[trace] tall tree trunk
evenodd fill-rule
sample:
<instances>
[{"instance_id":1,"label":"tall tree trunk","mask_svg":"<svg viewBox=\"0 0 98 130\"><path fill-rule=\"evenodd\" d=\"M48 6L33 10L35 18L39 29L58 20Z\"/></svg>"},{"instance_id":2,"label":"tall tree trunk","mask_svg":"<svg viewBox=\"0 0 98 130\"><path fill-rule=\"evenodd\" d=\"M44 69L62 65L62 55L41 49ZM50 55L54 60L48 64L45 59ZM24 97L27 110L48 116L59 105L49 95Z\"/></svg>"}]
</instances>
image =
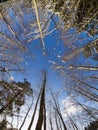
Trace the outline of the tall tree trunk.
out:
<instances>
[{"instance_id":1,"label":"tall tree trunk","mask_svg":"<svg viewBox=\"0 0 98 130\"><path fill-rule=\"evenodd\" d=\"M63 130L62 125L60 118L61 117L58 117L59 121L59 124L60 130Z\"/></svg>"},{"instance_id":2,"label":"tall tree trunk","mask_svg":"<svg viewBox=\"0 0 98 130\"><path fill-rule=\"evenodd\" d=\"M42 89L41 99L40 102L39 115L38 120L36 125L36 129L34 130L41 130L42 128L44 117L44 112L45 98L45 93L46 79L46 75L45 75L43 84Z\"/></svg>"},{"instance_id":3,"label":"tall tree trunk","mask_svg":"<svg viewBox=\"0 0 98 130\"><path fill-rule=\"evenodd\" d=\"M55 110L55 118L57 130L59 130L58 120L57 116L57 112Z\"/></svg>"},{"instance_id":4,"label":"tall tree trunk","mask_svg":"<svg viewBox=\"0 0 98 130\"><path fill-rule=\"evenodd\" d=\"M52 120L51 119L51 115L50 118L50 126L51 130L53 130Z\"/></svg>"},{"instance_id":5,"label":"tall tree trunk","mask_svg":"<svg viewBox=\"0 0 98 130\"><path fill-rule=\"evenodd\" d=\"M45 102L44 105L44 130L46 130L46 111Z\"/></svg>"},{"instance_id":6,"label":"tall tree trunk","mask_svg":"<svg viewBox=\"0 0 98 130\"><path fill-rule=\"evenodd\" d=\"M34 110L31 121L27 130L30 130L32 126L36 112L38 103L42 92L42 87L41 89L38 96L35 106Z\"/></svg>"},{"instance_id":7,"label":"tall tree trunk","mask_svg":"<svg viewBox=\"0 0 98 130\"><path fill-rule=\"evenodd\" d=\"M51 94L53 98L55 106L55 110L56 110L61 120L64 130L67 130L66 126L61 113L59 105L56 101L56 100L51 90Z\"/></svg>"},{"instance_id":8,"label":"tall tree trunk","mask_svg":"<svg viewBox=\"0 0 98 130\"><path fill-rule=\"evenodd\" d=\"M57 112L62 122L62 123L64 130L67 130L65 123L62 116L61 111L60 113L57 109Z\"/></svg>"}]
</instances>

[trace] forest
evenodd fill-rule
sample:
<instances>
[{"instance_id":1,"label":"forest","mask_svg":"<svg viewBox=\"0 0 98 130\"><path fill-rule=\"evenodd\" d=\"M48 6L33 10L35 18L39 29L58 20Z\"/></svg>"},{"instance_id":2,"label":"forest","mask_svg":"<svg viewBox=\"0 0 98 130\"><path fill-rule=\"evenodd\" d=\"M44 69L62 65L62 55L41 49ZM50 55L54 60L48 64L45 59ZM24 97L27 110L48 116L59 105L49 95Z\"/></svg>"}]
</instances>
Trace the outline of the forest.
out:
<instances>
[{"instance_id":1,"label":"forest","mask_svg":"<svg viewBox=\"0 0 98 130\"><path fill-rule=\"evenodd\" d=\"M98 0L0 0L0 130L98 130Z\"/></svg>"}]
</instances>

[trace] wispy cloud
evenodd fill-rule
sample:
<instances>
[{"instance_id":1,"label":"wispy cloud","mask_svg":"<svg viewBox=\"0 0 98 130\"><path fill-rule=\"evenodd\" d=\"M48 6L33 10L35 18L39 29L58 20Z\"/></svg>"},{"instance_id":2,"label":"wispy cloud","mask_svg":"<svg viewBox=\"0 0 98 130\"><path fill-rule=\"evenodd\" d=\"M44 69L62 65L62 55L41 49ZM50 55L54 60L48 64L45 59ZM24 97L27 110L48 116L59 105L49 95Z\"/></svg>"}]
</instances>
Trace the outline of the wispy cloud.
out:
<instances>
[{"instance_id":1,"label":"wispy cloud","mask_svg":"<svg viewBox=\"0 0 98 130\"><path fill-rule=\"evenodd\" d=\"M68 113L70 117L70 114L72 116L73 115L74 116L81 112L82 112L82 108L74 102L74 100L69 96L64 100L62 100L62 104L64 107L64 109L65 107ZM66 113L65 108L63 112L65 116L67 116Z\"/></svg>"}]
</instances>

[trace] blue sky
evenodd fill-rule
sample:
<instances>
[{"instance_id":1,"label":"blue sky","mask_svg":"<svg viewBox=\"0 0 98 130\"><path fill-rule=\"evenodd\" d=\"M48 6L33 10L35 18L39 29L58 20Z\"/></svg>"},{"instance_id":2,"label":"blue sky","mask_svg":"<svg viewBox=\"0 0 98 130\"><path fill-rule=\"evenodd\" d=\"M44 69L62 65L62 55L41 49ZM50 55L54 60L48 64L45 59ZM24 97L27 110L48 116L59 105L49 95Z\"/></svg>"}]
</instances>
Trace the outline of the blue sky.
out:
<instances>
[{"instance_id":1,"label":"blue sky","mask_svg":"<svg viewBox=\"0 0 98 130\"><path fill-rule=\"evenodd\" d=\"M53 34L53 36L51 36L52 34L48 36L44 39L45 45L45 47L46 55L43 55L43 50L40 38L36 40L35 40L29 44L28 45L28 51L24 56L24 60L22 64L24 69L25 67L26 71L27 69L26 74L18 74L14 75L16 80L22 80L23 78L27 78L27 80L31 82L33 86L37 86L35 84L39 83L38 82L38 80L41 80L41 77L42 71L46 70L48 74L47 73L48 77L49 83L50 88L53 87L56 89L62 85L61 81L63 80L59 78L61 77L59 77L57 76L57 72L53 69L51 67L52 65L50 61L59 62L60 62L60 58L59 60L58 55L62 57L64 51L63 42L59 40L59 41L57 41L58 39L56 38L60 38L60 34L59 31L55 31ZM53 22L50 26L50 27L52 26L53 28Z\"/></svg>"},{"instance_id":2,"label":"blue sky","mask_svg":"<svg viewBox=\"0 0 98 130\"><path fill-rule=\"evenodd\" d=\"M64 85L62 77L60 77L60 73L58 73L55 69L51 68L53 64L51 63L54 62L58 64L58 65L67 66L73 63L75 65L87 63L85 62L87 59L87 62L91 64L91 65L95 65L97 62L91 58L87 58L85 61L85 59L82 53L77 57L79 58L74 58L74 61L70 60L64 63L63 61L62 63L63 56L70 53L73 50L66 45L68 44L74 47L80 47L84 44L88 43L88 41L92 41L94 38L87 35L87 32L78 33L76 29L74 28L72 28L62 37L62 31L60 30L56 30L52 33L44 38L45 47L46 55L43 55L43 50L42 46L41 39L39 38L27 44L28 52L23 55L23 60L22 64L21 64L26 71L26 73L16 73L18 74L12 73L12 76L13 74L15 80L22 80L25 78L29 81L31 82L32 86L38 86L39 82L43 79L41 77L42 71L47 70L48 76L48 81L49 87L54 89L55 91ZM50 31L56 27L53 21L51 21L50 24L48 31ZM30 16L29 15L23 19L27 22L23 22L26 24L31 21L27 21L27 17L33 16L30 14ZM15 25L14 25L17 31L20 29L17 23L19 21L17 21ZM54 20L59 20L57 16L53 16ZM5 28L5 31L3 28L4 33L6 31L7 28ZM11 17L13 18L14 17L11 13ZM74 36L73 40L71 39L72 37L73 36ZM74 43L74 39L78 39L75 41ZM68 42L71 40L71 42L69 44ZM24 38L20 37L21 40ZM10 34L9 32L9 36L11 36ZM68 36L71 35L71 37ZM60 39L62 38L62 40ZM77 62L78 61L80 62ZM66 72L66 69L65 70ZM86 72L85 73L86 75ZM88 75L88 72L87 73Z\"/></svg>"}]
</instances>

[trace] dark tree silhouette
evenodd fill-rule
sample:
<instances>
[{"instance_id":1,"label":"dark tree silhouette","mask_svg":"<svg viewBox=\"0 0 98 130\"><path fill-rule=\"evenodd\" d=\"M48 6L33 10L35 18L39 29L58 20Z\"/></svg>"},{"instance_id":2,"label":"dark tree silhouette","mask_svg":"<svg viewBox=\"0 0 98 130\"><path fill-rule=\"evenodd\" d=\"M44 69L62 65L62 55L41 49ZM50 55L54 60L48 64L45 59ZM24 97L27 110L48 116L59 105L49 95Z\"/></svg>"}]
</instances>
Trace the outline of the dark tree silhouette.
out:
<instances>
[{"instance_id":1,"label":"dark tree silhouette","mask_svg":"<svg viewBox=\"0 0 98 130\"><path fill-rule=\"evenodd\" d=\"M85 126L85 130L97 130L98 128L98 121L95 121L91 122L86 128Z\"/></svg>"}]
</instances>

